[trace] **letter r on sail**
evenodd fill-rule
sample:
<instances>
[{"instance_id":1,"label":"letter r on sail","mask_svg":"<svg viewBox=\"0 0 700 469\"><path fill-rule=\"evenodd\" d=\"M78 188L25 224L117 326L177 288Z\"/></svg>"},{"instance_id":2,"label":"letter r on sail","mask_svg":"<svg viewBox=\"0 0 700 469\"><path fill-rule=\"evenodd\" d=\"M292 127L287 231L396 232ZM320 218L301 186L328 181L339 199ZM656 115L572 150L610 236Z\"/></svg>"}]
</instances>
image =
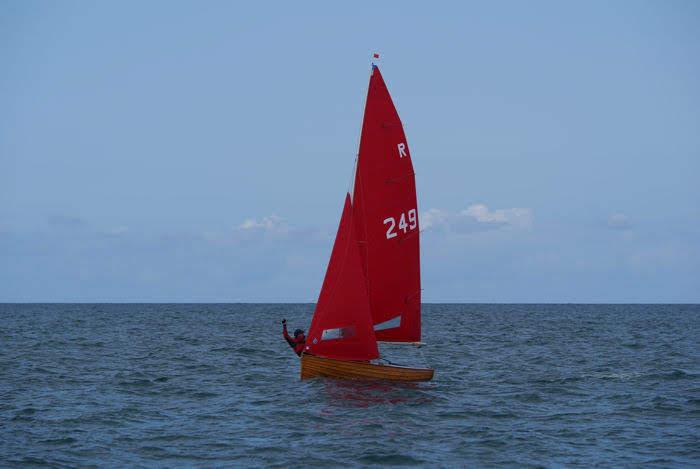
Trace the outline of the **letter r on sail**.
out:
<instances>
[{"instance_id":1,"label":"letter r on sail","mask_svg":"<svg viewBox=\"0 0 700 469\"><path fill-rule=\"evenodd\" d=\"M400 158L407 156L406 153L406 147L405 143L401 142L403 143L399 143L397 146L399 153Z\"/></svg>"}]
</instances>

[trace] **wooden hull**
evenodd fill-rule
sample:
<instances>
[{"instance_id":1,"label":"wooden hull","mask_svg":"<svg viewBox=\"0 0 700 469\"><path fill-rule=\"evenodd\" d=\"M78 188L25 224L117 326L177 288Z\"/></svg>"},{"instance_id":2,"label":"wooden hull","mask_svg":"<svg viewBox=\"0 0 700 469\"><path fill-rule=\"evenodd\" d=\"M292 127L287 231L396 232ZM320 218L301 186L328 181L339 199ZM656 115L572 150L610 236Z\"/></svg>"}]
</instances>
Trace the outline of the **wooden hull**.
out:
<instances>
[{"instance_id":1,"label":"wooden hull","mask_svg":"<svg viewBox=\"0 0 700 469\"><path fill-rule=\"evenodd\" d=\"M434 370L426 368L413 368L397 366L372 364L368 362L344 361L304 354L301 358L301 380L316 377L325 377L342 379L361 380L417 381L427 381L433 378Z\"/></svg>"}]
</instances>

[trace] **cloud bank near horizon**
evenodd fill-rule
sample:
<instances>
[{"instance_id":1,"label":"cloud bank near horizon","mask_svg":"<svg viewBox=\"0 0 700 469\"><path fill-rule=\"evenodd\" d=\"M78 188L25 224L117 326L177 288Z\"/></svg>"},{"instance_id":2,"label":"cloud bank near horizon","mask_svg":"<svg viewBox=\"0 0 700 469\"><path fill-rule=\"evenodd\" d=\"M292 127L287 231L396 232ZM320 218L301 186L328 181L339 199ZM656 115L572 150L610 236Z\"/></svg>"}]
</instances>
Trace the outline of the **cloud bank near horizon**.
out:
<instances>
[{"instance_id":1,"label":"cloud bank near horizon","mask_svg":"<svg viewBox=\"0 0 700 469\"><path fill-rule=\"evenodd\" d=\"M421 227L425 230L446 230L458 233L466 233L497 229L531 229L534 221L533 212L531 208L511 208L490 210L487 205L479 203L470 205L466 209L453 213L445 209L431 208L421 214Z\"/></svg>"},{"instance_id":2,"label":"cloud bank near horizon","mask_svg":"<svg viewBox=\"0 0 700 469\"><path fill-rule=\"evenodd\" d=\"M23 232L6 228L0 232L0 250L5 260L0 266L0 301L166 301L225 302L238 301L315 302L332 246L335 227L295 226L281 216L273 214L242 219L227 230L192 232L148 232L123 225L98 226L77 217L50 217L41 231ZM425 301L520 302L700 301L691 283L700 275L700 248L696 239L681 229L669 239L668 232L663 239L648 227L631 225L628 218L617 212L598 227L584 225L562 229L560 225L543 222L535 224L533 210L526 208L494 208L480 202L456 211L432 208L421 214L422 275ZM601 251L603 244L612 248Z\"/></svg>"}]
</instances>

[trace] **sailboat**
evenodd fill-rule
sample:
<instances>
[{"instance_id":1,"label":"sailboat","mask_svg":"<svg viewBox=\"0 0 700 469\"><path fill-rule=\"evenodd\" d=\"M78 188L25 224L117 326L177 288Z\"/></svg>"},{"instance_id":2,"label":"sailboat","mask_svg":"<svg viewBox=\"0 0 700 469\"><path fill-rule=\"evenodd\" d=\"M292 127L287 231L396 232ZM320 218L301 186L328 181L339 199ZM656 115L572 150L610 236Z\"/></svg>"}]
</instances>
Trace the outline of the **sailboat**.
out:
<instances>
[{"instance_id":1,"label":"sailboat","mask_svg":"<svg viewBox=\"0 0 700 469\"><path fill-rule=\"evenodd\" d=\"M419 228L414 170L403 127L379 68L372 63L359 147L352 184L347 194L329 262L301 357L301 379L321 376L325 377L366 380L423 381L432 379L435 370L428 368L415 368L382 363L378 343L421 345L421 297L419 247Z\"/></svg>"}]
</instances>

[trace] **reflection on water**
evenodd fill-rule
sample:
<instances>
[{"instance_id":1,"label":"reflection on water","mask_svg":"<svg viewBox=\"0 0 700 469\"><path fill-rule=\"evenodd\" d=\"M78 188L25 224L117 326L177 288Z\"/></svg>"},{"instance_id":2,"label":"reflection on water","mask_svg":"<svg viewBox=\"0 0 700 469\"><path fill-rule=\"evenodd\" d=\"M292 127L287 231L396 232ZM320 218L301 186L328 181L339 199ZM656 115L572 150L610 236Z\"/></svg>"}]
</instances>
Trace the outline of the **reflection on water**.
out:
<instances>
[{"instance_id":1,"label":"reflection on water","mask_svg":"<svg viewBox=\"0 0 700 469\"><path fill-rule=\"evenodd\" d=\"M321 384L322 392L327 408L331 408L339 406L368 407L384 404L419 404L431 402L434 398L428 391L435 386L428 383L398 383L377 381L373 382L351 381L328 379L319 379Z\"/></svg>"},{"instance_id":2,"label":"reflection on water","mask_svg":"<svg viewBox=\"0 0 700 469\"><path fill-rule=\"evenodd\" d=\"M310 380L309 398L316 401L320 404L316 409L310 431L341 446L343 441L354 441L353 448L366 450L375 446L378 441L411 438L412 425L404 425L423 413L435 399L436 385L428 383L405 383L348 381L322 378ZM419 413L414 413L409 409L416 409Z\"/></svg>"}]
</instances>

